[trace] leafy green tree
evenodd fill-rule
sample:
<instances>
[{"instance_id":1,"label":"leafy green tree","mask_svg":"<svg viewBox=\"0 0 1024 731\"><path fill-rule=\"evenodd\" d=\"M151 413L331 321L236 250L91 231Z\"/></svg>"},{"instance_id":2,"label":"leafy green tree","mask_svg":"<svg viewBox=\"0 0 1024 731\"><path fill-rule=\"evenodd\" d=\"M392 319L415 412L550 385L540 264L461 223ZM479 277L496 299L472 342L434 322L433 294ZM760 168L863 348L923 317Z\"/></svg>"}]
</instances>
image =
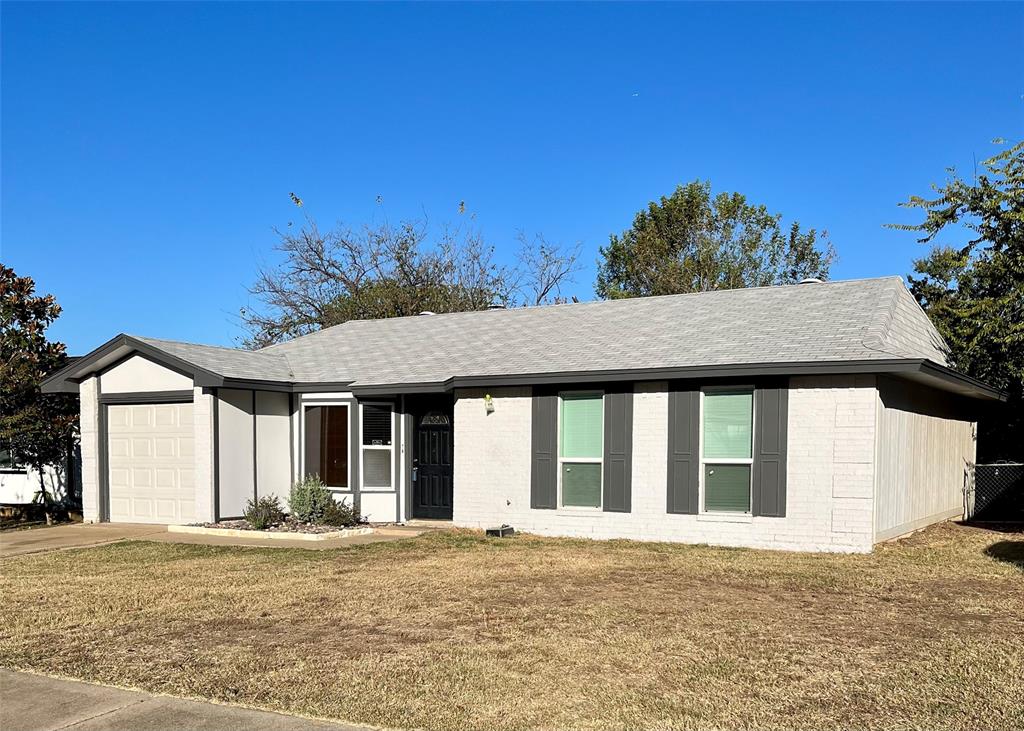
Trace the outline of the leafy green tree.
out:
<instances>
[{"instance_id":1,"label":"leafy green tree","mask_svg":"<svg viewBox=\"0 0 1024 731\"><path fill-rule=\"evenodd\" d=\"M945 185L933 185L934 198L912 197L901 206L924 211L924 220L917 224L894 224L890 227L924 234L918 241L934 245L929 255L914 262L914 274L907 276L913 293L948 343L951 361L957 369L1006 391L1009 403L983 418L979 427L978 460L1024 459L1024 142L1017 143L982 163L983 171L972 180L964 180L951 168ZM941 233L958 239L956 244L940 243L937 239Z\"/></svg>"},{"instance_id":2,"label":"leafy green tree","mask_svg":"<svg viewBox=\"0 0 1024 731\"><path fill-rule=\"evenodd\" d=\"M61 309L52 295L35 296L35 282L30 277L20 277L10 268L0 264L0 443L14 455L19 463L32 467L39 474L41 502L49 506L57 496L48 493L43 473L45 467L65 468L69 448L78 431L78 400L72 395L43 395L40 390L40 384L44 377L63 366L67 362L66 348L63 343L48 341L45 331L60 314ZM65 474L65 480L69 485L72 476Z\"/></svg>"},{"instance_id":3,"label":"leafy green tree","mask_svg":"<svg viewBox=\"0 0 1024 731\"><path fill-rule=\"evenodd\" d=\"M765 206L752 204L740 193L712 193L711 183L697 180L678 187L671 195L651 203L636 214L632 226L620 235L612 235L607 246L601 248L596 290L600 297L606 299L659 295L792 283L811 277L826 279L836 254L826 234L812 229L805 231L795 222L785 227L780 214L771 214Z\"/></svg>"}]
</instances>

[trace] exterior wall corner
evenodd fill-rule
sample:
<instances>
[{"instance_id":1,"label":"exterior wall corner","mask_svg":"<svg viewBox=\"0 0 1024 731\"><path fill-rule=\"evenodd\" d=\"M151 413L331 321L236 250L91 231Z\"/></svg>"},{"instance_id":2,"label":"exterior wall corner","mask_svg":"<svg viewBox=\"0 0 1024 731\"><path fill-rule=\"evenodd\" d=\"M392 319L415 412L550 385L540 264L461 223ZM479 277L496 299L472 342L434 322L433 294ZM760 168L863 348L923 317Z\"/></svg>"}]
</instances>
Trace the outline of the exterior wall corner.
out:
<instances>
[{"instance_id":1,"label":"exterior wall corner","mask_svg":"<svg viewBox=\"0 0 1024 731\"><path fill-rule=\"evenodd\" d=\"M99 400L99 378L92 376L81 382L79 391L80 407L80 440L83 520L88 523L98 523L101 517L100 504L100 454L101 442L99 430L100 407Z\"/></svg>"},{"instance_id":2,"label":"exterior wall corner","mask_svg":"<svg viewBox=\"0 0 1024 731\"><path fill-rule=\"evenodd\" d=\"M195 486L196 520L200 522L211 522L215 520L214 439L214 394L204 392L203 388L194 386L193 393L194 434L195 446Z\"/></svg>"}]
</instances>

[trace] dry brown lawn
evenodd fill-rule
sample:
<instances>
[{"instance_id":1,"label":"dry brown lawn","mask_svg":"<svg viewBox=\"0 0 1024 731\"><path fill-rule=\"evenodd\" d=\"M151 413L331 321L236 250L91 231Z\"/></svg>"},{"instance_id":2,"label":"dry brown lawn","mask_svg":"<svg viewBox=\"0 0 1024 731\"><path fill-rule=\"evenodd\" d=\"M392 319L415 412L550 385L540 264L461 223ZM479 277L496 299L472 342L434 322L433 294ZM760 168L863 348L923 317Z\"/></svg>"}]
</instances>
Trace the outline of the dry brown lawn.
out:
<instances>
[{"instance_id":1,"label":"dry brown lawn","mask_svg":"<svg viewBox=\"0 0 1024 731\"><path fill-rule=\"evenodd\" d=\"M8 559L0 563L0 665L146 690L391 727L439 729L844 728L1024 729L1024 534L944 524L862 556L815 555L626 542L595 542L527 537L493 541L463 530L431 534L412 540L332 551L226 548L139 542Z\"/></svg>"}]
</instances>

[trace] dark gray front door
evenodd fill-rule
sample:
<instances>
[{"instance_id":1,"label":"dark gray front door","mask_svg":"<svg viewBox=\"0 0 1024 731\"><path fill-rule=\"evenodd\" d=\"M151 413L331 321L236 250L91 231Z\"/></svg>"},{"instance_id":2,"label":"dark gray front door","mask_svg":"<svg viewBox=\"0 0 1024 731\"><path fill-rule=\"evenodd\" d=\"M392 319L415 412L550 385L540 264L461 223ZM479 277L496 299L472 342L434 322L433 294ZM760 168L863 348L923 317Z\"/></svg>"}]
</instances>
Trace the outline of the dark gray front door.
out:
<instances>
[{"instance_id":1,"label":"dark gray front door","mask_svg":"<svg viewBox=\"0 0 1024 731\"><path fill-rule=\"evenodd\" d=\"M413 491L413 518L452 519L453 483L453 415L450 403L439 402L416 414L413 461L414 472Z\"/></svg>"}]
</instances>

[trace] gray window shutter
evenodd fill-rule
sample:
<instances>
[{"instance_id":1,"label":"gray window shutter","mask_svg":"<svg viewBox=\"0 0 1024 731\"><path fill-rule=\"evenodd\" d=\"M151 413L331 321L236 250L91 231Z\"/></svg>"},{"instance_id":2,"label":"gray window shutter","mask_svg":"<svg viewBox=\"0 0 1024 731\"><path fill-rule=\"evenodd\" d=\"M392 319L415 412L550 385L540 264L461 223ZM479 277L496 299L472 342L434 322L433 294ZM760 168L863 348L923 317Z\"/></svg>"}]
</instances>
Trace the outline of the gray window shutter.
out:
<instances>
[{"instance_id":1,"label":"gray window shutter","mask_svg":"<svg viewBox=\"0 0 1024 731\"><path fill-rule=\"evenodd\" d=\"M558 400L557 393L544 389L534 388L532 402L532 441L531 490L530 507L536 509L555 509L557 505L557 416Z\"/></svg>"},{"instance_id":2,"label":"gray window shutter","mask_svg":"<svg viewBox=\"0 0 1024 731\"><path fill-rule=\"evenodd\" d=\"M668 425L668 468L667 513L697 514L699 510L699 484L698 480L699 460L699 390L683 386L670 386L669 392Z\"/></svg>"},{"instance_id":3,"label":"gray window shutter","mask_svg":"<svg viewBox=\"0 0 1024 731\"><path fill-rule=\"evenodd\" d=\"M603 510L611 512L631 512L631 485L633 410L633 393L631 384L628 391L606 392L604 398L604 443Z\"/></svg>"},{"instance_id":4,"label":"gray window shutter","mask_svg":"<svg viewBox=\"0 0 1024 731\"><path fill-rule=\"evenodd\" d=\"M755 389L755 423L752 504L752 514L756 516L785 517L786 508L787 432L788 409L788 388L783 385Z\"/></svg>"}]
</instances>

